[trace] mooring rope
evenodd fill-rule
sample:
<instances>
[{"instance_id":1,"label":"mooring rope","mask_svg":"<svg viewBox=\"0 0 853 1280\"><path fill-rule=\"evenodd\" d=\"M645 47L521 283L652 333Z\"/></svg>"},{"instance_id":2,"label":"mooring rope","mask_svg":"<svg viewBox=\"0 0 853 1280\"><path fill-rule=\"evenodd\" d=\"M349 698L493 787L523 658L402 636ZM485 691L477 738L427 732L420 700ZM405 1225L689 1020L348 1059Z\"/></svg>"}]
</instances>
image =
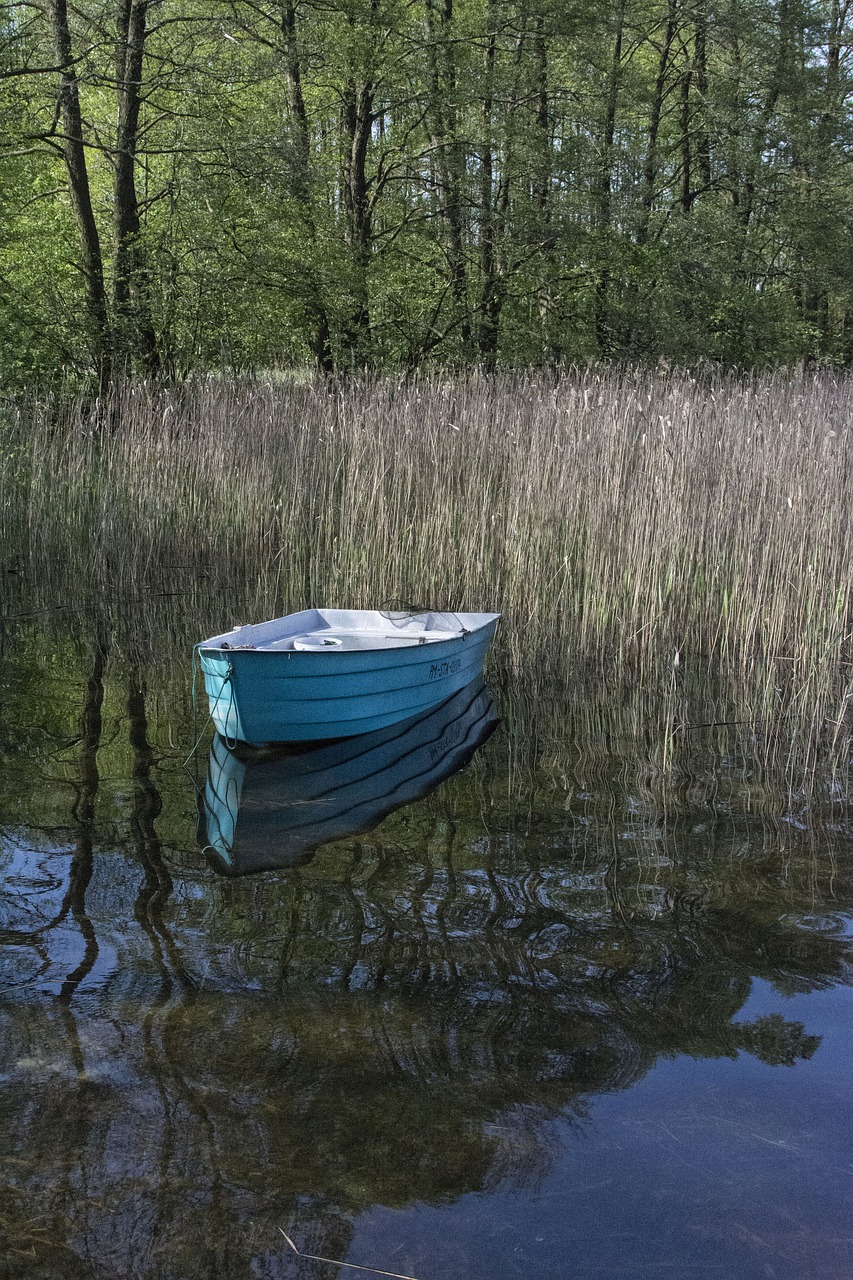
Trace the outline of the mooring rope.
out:
<instances>
[{"instance_id":1,"label":"mooring rope","mask_svg":"<svg viewBox=\"0 0 853 1280\"><path fill-rule=\"evenodd\" d=\"M232 684L233 665L229 659L218 693L210 707L210 712L200 733L196 736L194 744L184 763L185 768L194 756L215 714L226 686L229 694L229 705L223 722L227 728L234 705L234 696ZM196 658L198 654L198 668L202 670L200 652L200 645L196 644L193 648L192 669L192 692L193 734L196 735L197 725L197 674ZM226 732L222 736L228 749L233 749L238 741L237 737L230 739Z\"/></svg>"}]
</instances>

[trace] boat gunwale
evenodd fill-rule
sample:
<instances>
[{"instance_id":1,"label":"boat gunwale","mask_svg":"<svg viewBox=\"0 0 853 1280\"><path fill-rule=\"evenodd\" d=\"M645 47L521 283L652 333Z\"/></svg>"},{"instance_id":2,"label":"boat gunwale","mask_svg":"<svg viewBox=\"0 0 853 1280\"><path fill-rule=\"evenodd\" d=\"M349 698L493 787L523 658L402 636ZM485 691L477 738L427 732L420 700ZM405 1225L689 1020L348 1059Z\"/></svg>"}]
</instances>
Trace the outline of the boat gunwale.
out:
<instances>
[{"instance_id":1,"label":"boat gunwale","mask_svg":"<svg viewBox=\"0 0 853 1280\"><path fill-rule=\"evenodd\" d=\"M305 668L307 660L319 661L321 668L308 671L282 670L271 677L271 683L293 679L319 680L343 676L376 674L384 670L399 670L403 668L432 665L439 659L421 654L425 646L408 646L403 650L380 650L374 651L356 650L344 651L350 663L348 671L325 670L326 658L306 651L279 651L279 656L291 660L296 659L299 668ZM243 666L246 659L251 659L256 650L235 650L215 651L215 656L226 660L225 665L232 660L230 654L235 653L239 656L238 665ZM366 655L377 652L392 653L396 660L378 665L374 662L364 664L361 660ZM488 650L487 638L483 637L464 647L472 653L485 645ZM202 667L204 674L221 675L221 664L212 668ZM423 656L406 661L403 657L411 648ZM441 642L442 646L454 643L455 647L461 647L461 642ZM340 661L336 662L336 668L343 665L343 653ZM305 695L305 700L311 700L311 695ZM201 651L202 657L208 657L207 653ZM430 648L434 650L437 646L431 644ZM284 669L288 664L282 663Z\"/></svg>"},{"instance_id":2,"label":"boat gunwale","mask_svg":"<svg viewBox=\"0 0 853 1280\"><path fill-rule=\"evenodd\" d=\"M464 642L470 636L475 636L501 619L501 614L492 612L451 614L451 616L483 619L477 625L470 627L460 626L459 630L438 638L394 648L378 645L373 648L348 649L331 645L324 649L303 650L273 648L266 645L228 644L228 638L233 635L297 618L306 613L322 613L322 610L307 610L258 623L248 624L214 636L197 643L195 647L202 655L258 654L305 658L321 657L325 660L335 654L339 656L356 654L373 655L381 653L399 654L409 650ZM324 629L334 634L335 626L331 625L326 628L316 628L303 632L296 631L280 638L295 640L306 634L321 634ZM369 610L329 610L324 612L357 613L374 613L379 611ZM417 637L417 630L408 634ZM436 612L424 610L423 614ZM365 630L364 635L372 634ZM400 638L406 638L402 632Z\"/></svg>"}]
</instances>

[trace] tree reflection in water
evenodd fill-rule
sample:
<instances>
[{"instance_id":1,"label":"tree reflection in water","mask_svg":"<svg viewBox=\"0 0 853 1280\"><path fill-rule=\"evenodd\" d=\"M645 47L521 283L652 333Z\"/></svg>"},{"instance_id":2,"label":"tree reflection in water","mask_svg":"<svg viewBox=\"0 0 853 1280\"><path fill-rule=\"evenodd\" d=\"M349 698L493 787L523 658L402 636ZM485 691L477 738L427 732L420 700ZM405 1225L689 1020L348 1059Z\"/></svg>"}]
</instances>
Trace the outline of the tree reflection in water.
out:
<instances>
[{"instance_id":1,"label":"tree reflection in water","mask_svg":"<svg viewBox=\"0 0 853 1280\"><path fill-rule=\"evenodd\" d=\"M819 1039L779 1014L734 1022L756 977L784 992L810 991L843 978L846 950L832 922L851 897L833 855L848 835L826 827L817 853L812 833L721 803L718 764L668 790L669 806L647 795L650 761L613 745L565 744L573 776L566 778L540 753L535 764L512 758L512 734L497 737L453 787L387 817L375 834L329 844L302 866L231 881L215 878L192 843L193 797L144 669L113 654L104 638L75 660L76 712L66 694L39 708L41 736L4 734L2 1037L0 1271L10 1277L272 1277L321 1275L288 1253L276 1229L284 1226L303 1251L345 1258L357 1214L375 1205L443 1204L510 1183L535 1189L550 1168L555 1114L582 1126L592 1097L634 1085L661 1057L750 1055L779 1067L813 1056ZM33 724L38 700L21 658L12 712Z\"/></svg>"}]
</instances>

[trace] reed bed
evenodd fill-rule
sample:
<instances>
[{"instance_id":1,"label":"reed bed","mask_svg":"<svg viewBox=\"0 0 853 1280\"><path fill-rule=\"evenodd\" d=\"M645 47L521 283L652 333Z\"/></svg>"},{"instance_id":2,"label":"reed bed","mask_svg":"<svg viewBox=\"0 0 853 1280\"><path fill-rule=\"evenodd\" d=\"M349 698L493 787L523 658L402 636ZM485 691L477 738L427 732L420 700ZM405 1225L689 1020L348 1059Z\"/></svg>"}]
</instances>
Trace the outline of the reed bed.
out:
<instances>
[{"instance_id":1,"label":"reed bed","mask_svg":"<svg viewBox=\"0 0 853 1280\"><path fill-rule=\"evenodd\" d=\"M846 740L853 689L851 650L851 526L853 522L853 380L828 373L737 377L634 370L588 370L561 374L374 379L298 384L212 379L174 388L125 383L95 404L69 395L35 396L5 407L1 464L3 556L20 558L34 576L63 568L76 591L101 592L204 575L246 605L271 614L315 603L350 607L409 604L445 609L497 608L505 615L502 655L512 670L533 669L564 681L591 664L656 680L678 679L686 664L705 664L752 682L764 717L782 705L809 715L815 735Z\"/></svg>"}]
</instances>

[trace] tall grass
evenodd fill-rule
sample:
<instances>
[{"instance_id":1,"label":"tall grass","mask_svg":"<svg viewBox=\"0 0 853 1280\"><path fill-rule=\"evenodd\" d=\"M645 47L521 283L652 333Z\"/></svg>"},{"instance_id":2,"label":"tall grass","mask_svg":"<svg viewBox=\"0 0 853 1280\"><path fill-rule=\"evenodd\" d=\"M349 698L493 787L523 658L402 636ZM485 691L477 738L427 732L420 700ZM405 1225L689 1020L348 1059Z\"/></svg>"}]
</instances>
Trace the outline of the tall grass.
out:
<instances>
[{"instance_id":1,"label":"tall grass","mask_svg":"<svg viewBox=\"0 0 853 1280\"><path fill-rule=\"evenodd\" d=\"M37 573L60 564L95 589L176 574L207 575L262 612L272 613L316 603L358 607L403 602L450 609L498 608L505 616L504 655L511 665L566 675L591 662L635 672L639 678L677 678L686 663L708 663L752 679L768 709L777 697L819 708L822 732L842 734L853 693L851 651L851 529L853 525L853 380L832 374L697 378L680 373L587 370L563 375L470 376L287 385L209 380L174 390L127 383L96 407L71 397L36 397L8 408L0 466L4 557L19 556ZM245 617L217 618L222 627Z\"/></svg>"}]
</instances>

